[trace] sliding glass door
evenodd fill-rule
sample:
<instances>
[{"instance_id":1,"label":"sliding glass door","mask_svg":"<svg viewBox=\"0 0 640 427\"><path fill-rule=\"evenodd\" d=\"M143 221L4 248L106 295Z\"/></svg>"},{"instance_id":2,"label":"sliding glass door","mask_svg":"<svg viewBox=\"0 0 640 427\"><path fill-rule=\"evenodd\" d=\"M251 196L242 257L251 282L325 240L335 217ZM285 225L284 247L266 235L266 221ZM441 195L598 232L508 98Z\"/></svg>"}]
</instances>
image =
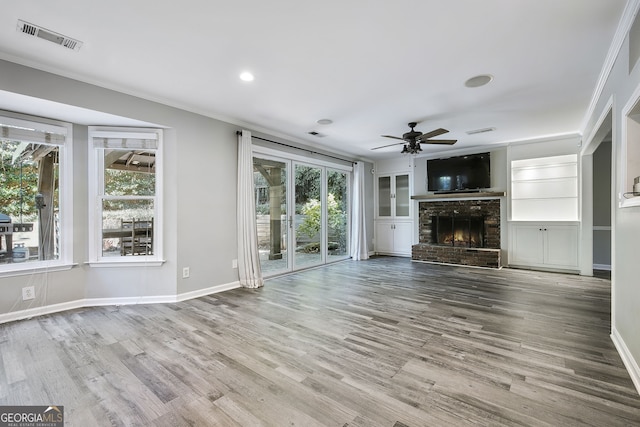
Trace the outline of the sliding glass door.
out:
<instances>
[{"instance_id":1,"label":"sliding glass door","mask_svg":"<svg viewBox=\"0 0 640 427\"><path fill-rule=\"evenodd\" d=\"M326 198L327 212L327 226L328 230L327 251L328 262L345 258L349 255L348 246L348 220L349 194L348 190L349 180L349 174L343 171L327 169L327 194Z\"/></svg>"},{"instance_id":2,"label":"sliding glass door","mask_svg":"<svg viewBox=\"0 0 640 427\"><path fill-rule=\"evenodd\" d=\"M256 215L258 227L258 241L262 271L265 277L319 265L347 258L349 253L348 224L350 171L326 166L301 162L270 155L256 154L254 158L254 180L256 203Z\"/></svg>"},{"instance_id":3,"label":"sliding glass door","mask_svg":"<svg viewBox=\"0 0 640 427\"><path fill-rule=\"evenodd\" d=\"M275 159L254 157L253 161L256 214L258 237L258 248L263 275L267 276L291 270L289 258L287 254L289 236L288 217L287 186L289 171L289 162Z\"/></svg>"},{"instance_id":4,"label":"sliding glass door","mask_svg":"<svg viewBox=\"0 0 640 427\"><path fill-rule=\"evenodd\" d=\"M323 236L325 211L321 196L323 176L323 168L299 164L295 164L295 216L294 225L295 245L294 268L302 268L322 264L323 260L324 242Z\"/></svg>"}]
</instances>

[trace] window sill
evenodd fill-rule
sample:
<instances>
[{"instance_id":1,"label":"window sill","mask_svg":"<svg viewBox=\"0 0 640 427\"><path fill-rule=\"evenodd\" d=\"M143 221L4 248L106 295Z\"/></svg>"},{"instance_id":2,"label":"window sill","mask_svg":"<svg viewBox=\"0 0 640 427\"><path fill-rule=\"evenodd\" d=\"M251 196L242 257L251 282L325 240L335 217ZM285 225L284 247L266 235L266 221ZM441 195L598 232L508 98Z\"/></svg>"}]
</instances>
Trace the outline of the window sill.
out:
<instances>
[{"instance_id":1,"label":"window sill","mask_svg":"<svg viewBox=\"0 0 640 427\"><path fill-rule=\"evenodd\" d=\"M26 263L10 270L0 270L0 278L10 277L24 275L30 275L34 274L56 272L69 270L78 265L74 263L70 264L65 264L45 265L47 266L39 265L37 266ZM13 267L17 264L12 264Z\"/></svg>"},{"instance_id":2,"label":"window sill","mask_svg":"<svg viewBox=\"0 0 640 427\"><path fill-rule=\"evenodd\" d=\"M159 267L163 265L167 260L156 260L158 259L150 260L120 260L109 260L93 261L85 263L91 267L100 268L127 267Z\"/></svg>"},{"instance_id":3,"label":"window sill","mask_svg":"<svg viewBox=\"0 0 640 427\"><path fill-rule=\"evenodd\" d=\"M635 197L627 199L621 199L619 206L621 208L640 206L640 196L635 196Z\"/></svg>"}]
</instances>

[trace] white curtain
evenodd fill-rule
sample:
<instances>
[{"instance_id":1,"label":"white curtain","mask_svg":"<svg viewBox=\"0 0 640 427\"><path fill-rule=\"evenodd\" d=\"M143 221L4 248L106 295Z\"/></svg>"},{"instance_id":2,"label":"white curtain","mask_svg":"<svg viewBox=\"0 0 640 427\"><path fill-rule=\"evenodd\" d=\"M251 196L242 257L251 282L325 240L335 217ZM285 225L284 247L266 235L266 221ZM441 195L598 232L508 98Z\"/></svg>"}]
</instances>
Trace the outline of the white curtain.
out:
<instances>
[{"instance_id":1,"label":"white curtain","mask_svg":"<svg viewBox=\"0 0 640 427\"><path fill-rule=\"evenodd\" d=\"M238 262L239 278L241 286L249 288L258 288L264 285L263 281L259 257L255 205L252 150L251 143L251 135L249 131L243 130L238 139L237 221L238 251Z\"/></svg>"},{"instance_id":2,"label":"white curtain","mask_svg":"<svg viewBox=\"0 0 640 427\"><path fill-rule=\"evenodd\" d=\"M364 162L357 162L354 168L354 178L352 207L351 240L351 257L355 260L365 260L369 258L367 241L365 209L365 173Z\"/></svg>"}]
</instances>

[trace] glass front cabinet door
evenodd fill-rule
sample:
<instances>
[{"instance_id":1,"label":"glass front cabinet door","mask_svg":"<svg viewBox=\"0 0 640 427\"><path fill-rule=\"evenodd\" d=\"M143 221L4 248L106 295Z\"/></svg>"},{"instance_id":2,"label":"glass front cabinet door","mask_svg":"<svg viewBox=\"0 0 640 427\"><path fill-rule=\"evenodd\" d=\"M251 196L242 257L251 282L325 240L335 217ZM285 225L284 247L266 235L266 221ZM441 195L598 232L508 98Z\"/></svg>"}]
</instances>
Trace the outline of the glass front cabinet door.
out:
<instances>
[{"instance_id":1,"label":"glass front cabinet door","mask_svg":"<svg viewBox=\"0 0 640 427\"><path fill-rule=\"evenodd\" d=\"M402 174L378 176L378 218L410 218L410 199L409 176L408 172Z\"/></svg>"}]
</instances>

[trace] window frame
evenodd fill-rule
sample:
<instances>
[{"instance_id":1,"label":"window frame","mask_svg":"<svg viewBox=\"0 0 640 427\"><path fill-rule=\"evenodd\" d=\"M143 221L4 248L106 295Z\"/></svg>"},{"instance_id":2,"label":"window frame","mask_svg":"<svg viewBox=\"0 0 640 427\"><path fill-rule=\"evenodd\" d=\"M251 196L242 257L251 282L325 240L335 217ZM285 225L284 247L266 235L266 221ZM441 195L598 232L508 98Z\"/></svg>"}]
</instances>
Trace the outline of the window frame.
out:
<instances>
[{"instance_id":1,"label":"window frame","mask_svg":"<svg viewBox=\"0 0 640 427\"><path fill-rule=\"evenodd\" d=\"M74 239L73 214L73 124L50 119L9 112L0 110L0 122L5 125L41 132L53 133L64 136L64 141L60 143L51 143L58 146L59 214L59 223L61 231L59 237L59 258L52 260L41 260L18 263L11 263L0 265L0 277L6 277L44 272L67 270L73 268L73 243Z\"/></svg>"},{"instance_id":2,"label":"window frame","mask_svg":"<svg viewBox=\"0 0 640 427\"><path fill-rule=\"evenodd\" d=\"M88 135L89 145L88 155L89 161L89 265L93 267L136 266L160 266L164 262L163 255L163 222L162 218L163 202L163 130L158 128L135 128L90 126ZM102 247L103 201L111 198L105 194L104 181L104 147L96 147L95 138L140 139L156 139L156 149L146 149L155 151L155 193L152 197L147 195L118 197L118 199L153 200L153 254L130 256L125 255L103 256Z\"/></svg>"}]
</instances>

